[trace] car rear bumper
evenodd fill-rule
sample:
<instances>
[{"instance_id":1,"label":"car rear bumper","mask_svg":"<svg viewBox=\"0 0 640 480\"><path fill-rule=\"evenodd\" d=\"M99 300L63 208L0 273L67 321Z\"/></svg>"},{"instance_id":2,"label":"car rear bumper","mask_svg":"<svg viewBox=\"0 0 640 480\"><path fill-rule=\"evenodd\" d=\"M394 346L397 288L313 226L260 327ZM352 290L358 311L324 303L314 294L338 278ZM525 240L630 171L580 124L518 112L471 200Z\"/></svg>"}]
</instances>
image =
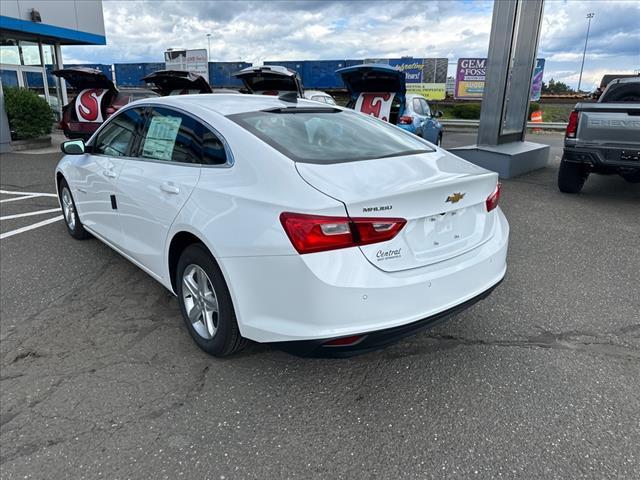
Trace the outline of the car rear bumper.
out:
<instances>
[{"instance_id":1,"label":"car rear bumper","mask_svg":"<svg viewBox=\"0 0 640 480\"><path fill-rule=\"evenodd\" d=\"M260 342L283 342L328 339L401 327L450 311L483 294L500 282L505 275L509 227L504 215L497 209L498 218L493 238L469 252L432 265L398 272L384 272L370 263L357 247L307 255L296 255L220 258L219 263L225 275L232 296L240 330L244 337Z\"/></svg>"},{"instance_id":2,"label":"car rear bumper","mask_svg":"<svg viewBox=\"0 0 640 480\"><path fill-rule=\"evenodd\" d=\"M563 161L590 165L594 167L635 168L640 169L640 147L630 148L617 148L607 147L600 148L578 147L569 147L565 146L563 154Z\"/></svg>"}]
</instances>

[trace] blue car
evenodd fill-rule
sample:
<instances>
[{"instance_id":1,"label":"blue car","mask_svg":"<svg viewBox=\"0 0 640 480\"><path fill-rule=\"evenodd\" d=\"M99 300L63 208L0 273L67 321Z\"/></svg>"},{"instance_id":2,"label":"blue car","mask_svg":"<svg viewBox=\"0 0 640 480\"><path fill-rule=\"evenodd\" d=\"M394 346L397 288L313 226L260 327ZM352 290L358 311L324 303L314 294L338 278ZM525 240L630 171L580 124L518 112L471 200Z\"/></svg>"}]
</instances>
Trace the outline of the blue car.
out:
<instances>
[{"instance_id":1,"label":"blue car","mask_svg":"<svg viewBox=\"0 0 640 480\"><path fill-rule=\"evenodd\" d=\"M422 96L414 94L407 94L406 87L405 73L386 64L361 64L340 69L336 71L341 77L350 94L350 100L347 107L369 114L390 122L437 145L441 144L443 132L443 126L437 119L443 115L440 111L432 112L426 99Z\"/></svg>"}]
</instances>

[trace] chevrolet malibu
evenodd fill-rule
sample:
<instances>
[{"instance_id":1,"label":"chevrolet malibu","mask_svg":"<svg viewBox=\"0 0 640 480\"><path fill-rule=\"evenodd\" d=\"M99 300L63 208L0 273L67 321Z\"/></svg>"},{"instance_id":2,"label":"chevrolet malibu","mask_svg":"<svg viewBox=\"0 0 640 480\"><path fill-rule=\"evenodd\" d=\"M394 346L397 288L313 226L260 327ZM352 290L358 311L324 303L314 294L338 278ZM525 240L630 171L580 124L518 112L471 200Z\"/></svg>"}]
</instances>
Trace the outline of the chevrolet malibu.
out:
<instances>
[{"instance_id":1,"label":"chevrolet malibu","mask_svg":"<svg viewBox=\"0 0 640 480\"><path fill-rule=\"evenodd\" d=\"M68 232L76 239L96 237L149 274L177 296L187 329L197 345L210 354L223 357L240 349L249 340L272 343L301 354L342 356L378 348L460 311L488 295L505 276L509 226L498 205L500 187L496 174L471 164L395 126L363 114L286 94L281 96L204 94L144 99L130 104L108 119L86 144L80 139L62 144L65 155L56 168L56 183Z\"/></svg>"}]
</instances>

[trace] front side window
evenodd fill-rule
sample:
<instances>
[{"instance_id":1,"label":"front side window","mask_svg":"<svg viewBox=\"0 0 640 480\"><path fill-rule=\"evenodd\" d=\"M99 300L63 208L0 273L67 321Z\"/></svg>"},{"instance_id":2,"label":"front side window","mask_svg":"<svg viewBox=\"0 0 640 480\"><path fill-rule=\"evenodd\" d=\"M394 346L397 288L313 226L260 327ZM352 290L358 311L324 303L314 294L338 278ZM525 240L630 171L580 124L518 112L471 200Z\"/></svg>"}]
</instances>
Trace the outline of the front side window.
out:
<instances>
[{"instance_id":1,"label":"front side window","mask_svg":"<svg viewBox=\"0 0 640 480\"><path fill-rule=\"evenodd\" d=\"M400 156L434 151L431 147L416 136L387 123L368 116L349 111L320 107L316 108L288 108L277 110L242 113L227 116L232 120L268 144L296 162L326 164Z\"/></svg>"},{"instance_id":2,"label":"front side window","mask_svg":"<svg viewBox=\"0 0 640 480\"><path fill-rule=\"evenodd\" d=\"M123 111L114 116L109 122L99 133L97 139L94 144L94 153L112 156L129 156L135 136L136 129L140 127L142 119L143 110L138 108Z\"/></svg>"}]
</instances>

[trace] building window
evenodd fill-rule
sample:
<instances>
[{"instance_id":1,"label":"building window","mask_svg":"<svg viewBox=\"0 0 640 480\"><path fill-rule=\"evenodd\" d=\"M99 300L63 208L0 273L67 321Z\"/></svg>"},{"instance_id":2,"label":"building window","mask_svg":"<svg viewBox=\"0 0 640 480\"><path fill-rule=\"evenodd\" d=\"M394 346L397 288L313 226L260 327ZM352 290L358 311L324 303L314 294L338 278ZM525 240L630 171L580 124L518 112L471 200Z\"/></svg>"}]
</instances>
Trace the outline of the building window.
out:
<instances>
[{"instance_id":1,"label":"building window","mask_svg":"<svg viewBox=\"0 0 640 480\"><path fill-rule=\"evenodd\" d=\"M0 64L11 65L21 65L19 50L17 43L15 40L2 37L0 40Z\"/></svg>"},{"instance_id":2,"label":"building window","mask_svg":"<svg viewBox=\"0 0 640 480\"><path fill-rule=\"evenodd\" d=\"M38 44L33 42L24 41L20 41L19 44L22 56L22 64L26 66L32 65L35 66L41 66L42 64L40 56L40 50Z\"/></svg>"}]
</instances>

